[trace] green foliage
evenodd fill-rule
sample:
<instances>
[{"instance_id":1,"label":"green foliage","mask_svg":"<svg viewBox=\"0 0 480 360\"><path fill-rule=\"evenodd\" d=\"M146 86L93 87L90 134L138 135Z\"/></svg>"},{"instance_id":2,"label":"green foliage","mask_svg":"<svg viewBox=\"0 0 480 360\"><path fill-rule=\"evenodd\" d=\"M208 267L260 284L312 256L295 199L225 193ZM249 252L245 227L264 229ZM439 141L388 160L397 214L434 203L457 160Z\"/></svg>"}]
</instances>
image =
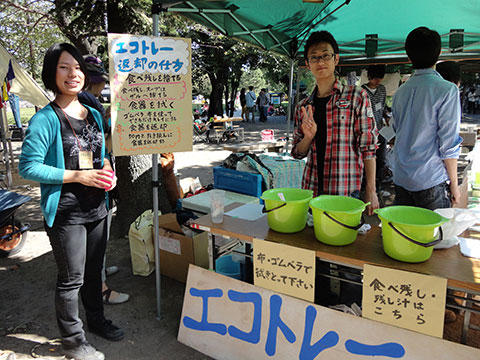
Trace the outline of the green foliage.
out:
<instances>
[{"instance_id":1,"label":"green foliage","mask_svg":"<svg viewBox=\"0 0 480 360\"><path fill-rule=\"evenodd\" d=\"M100 44L98 38L106 36L106 2L103 0L54 0L54 7L51 12L64 35L84 54L91 53L96 55Z\"/></svg>"},{"instance_id":2,"label":"green foliage","mask_svg":"<svg viewBox=\"0 0 480 360\"><path fill-rule=\"evenodd\" d=\"M45 50L54 43L66 41L66 37L61 32L51 12L54 7L51 1L45 0L2 0L0 3L0 34L1 32L0 42L16 59L27 71L34 78L39 80Z\"/></svg>"},{"instance_id":3,"label":"green foliage","mask_svg":"<svg viewBox=\"0 0 480 360\"><path fill-rule=\"evenodd\" d=\"M257 68L255 69L250 69L244 70L241 79L239 88L244 88L248 91L249 86L254 86L254 91L258 94L261 88L270 88L270 87L265 78L263 69Z\"/></svg>"},{"instance_id":4,"label":"green foliage","mask_svg":"<svg viewBox=\"0 0 480 360\"><path fill-rule=\"evenodd\" d=\"M266 82L270 85L266 86L272 91L279 92L287 92L289 84L290 64L288 59L280 55L269 52L264 52L262 55L262 60L259 65L262 70Z\"/></svg>"}]
</instances>

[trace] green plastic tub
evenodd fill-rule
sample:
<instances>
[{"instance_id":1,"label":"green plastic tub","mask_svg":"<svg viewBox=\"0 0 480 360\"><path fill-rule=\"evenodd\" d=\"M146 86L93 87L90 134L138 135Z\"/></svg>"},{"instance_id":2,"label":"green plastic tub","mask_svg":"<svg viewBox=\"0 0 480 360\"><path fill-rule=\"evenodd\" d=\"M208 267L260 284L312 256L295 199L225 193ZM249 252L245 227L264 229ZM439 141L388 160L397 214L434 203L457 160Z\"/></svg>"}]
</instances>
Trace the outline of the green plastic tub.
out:
<instances>
[{"instance_id":1,"label":"green plastic tub","mask_svg":"<svg viewBox=\"0 0 480 360\"><path fill-rule=\"evenodd\" d=\"M306 190L295 188L278 188L264 191L261 197L265 203L264 210L267 214L267 218L269 226L272 230L283 233L292 233L301 231L305 228L307 219L309 202L313 196L313 192L310 190Z\"/></svg>"},{"instance_id":2,"label":"green plastic tub","mask_svg":"<svg viewBox=\"0 0 480 360\"><path fill-rule=\"evenodd\" d=\"M441 225L450 220L430 210L411 206L391 206L374 210L380 219L382 224L382 239L384 252L392 258L401 261L411 263L416 263L426 261L431 257L433 250L433 246L440 242L442 239ZM441 233L437 240L437 232Z\"/></svg>"},{"instance_id":3,"label":"green plastic tub","mask_svg":"<svg viewBox=\"0 0 480 360\"><path fill-rule=\"evenodd\" d=\"M358 230L363 224L362 217L362 213L369 204L357 199L351 197L332 195L321 195L311 200L310 205L312 209L315 237L321 242L329 245L342 246L350 244L354 242L357 236Z\"/></svg>"}]
</instances>

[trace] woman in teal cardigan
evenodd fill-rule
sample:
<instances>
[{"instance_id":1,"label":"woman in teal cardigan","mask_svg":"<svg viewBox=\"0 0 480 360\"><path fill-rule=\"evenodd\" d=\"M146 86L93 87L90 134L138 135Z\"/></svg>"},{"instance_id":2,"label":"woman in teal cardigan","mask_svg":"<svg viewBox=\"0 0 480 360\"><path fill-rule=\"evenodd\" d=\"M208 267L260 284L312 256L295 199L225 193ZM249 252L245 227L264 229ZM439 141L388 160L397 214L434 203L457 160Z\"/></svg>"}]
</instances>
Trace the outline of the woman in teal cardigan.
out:
<instances>
[{"instance_id":1,"label":"woman in teal cardigan","mask_svg":"<svg viewBox=\"0 0 480 360\"><path fill-rule=\"evenodd\" d=\"M58 271L55 298L56 317L62 339L62 347L66 357L76 359L104 359L104 355L87 342L79 315L78 302L79 291L85 309L86 319L89 330L112 341L124 338L124 332L105 318L103 308L101 272L107 237L107 212L104 192L116 186L116 179L109 161L105 154L105 144L101 114L97 110L81 104L77 96L89 83L87 67L79 51L70 44L54 44L47 51L44 59L42 78L46 88L55 93L55 100L32 117L23 143L19 166L20 175L26 179L39 182L41 187L41 206L44 217L44 223L53 251Z\"/></svg>"}]
</instances>

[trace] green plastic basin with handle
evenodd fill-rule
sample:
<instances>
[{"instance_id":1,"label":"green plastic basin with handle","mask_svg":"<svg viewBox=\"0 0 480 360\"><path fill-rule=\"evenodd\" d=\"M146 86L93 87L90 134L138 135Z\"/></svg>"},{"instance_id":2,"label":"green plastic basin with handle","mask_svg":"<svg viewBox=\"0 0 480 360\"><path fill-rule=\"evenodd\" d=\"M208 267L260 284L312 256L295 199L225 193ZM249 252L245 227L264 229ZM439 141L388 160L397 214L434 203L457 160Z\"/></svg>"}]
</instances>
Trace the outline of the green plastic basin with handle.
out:
<instances>
[{"instance_id":1,"label":"green plastic basin with handle","mask_svg":"<svg viewBox=\"0 0 480 360\"><path fill-rule=\"evenodd\" d=\"M359 228L363 225L362 214L365 209L370 203L365 203L361 200L350 197L334 195L321 195L311 200L310 205L312 209L315 237L321 242L329 245L342 246L350 244L354 242L357 236Z\"/></svg>"},{"instance_id":2,"label":"green plastic basin with handle","mask_svg":"<svg viewBox=\"0 0 480 360\"><path fill-rule=\"evenodd\" d=\"M278 188L264 191L261 197L265 202L264 211L266 213L269 226L272 230L283 233L291 233L298 232L304 229L306 225L308 213L308 205L313 196L313 191L295 188Z\"/></svg>"},{"instance_id":3,"label":"green plastic basin with handle","mask_svg":"<svg viewBox=\"0 0 480 360\"><path fill-rule=\"evenodd\" d=\"M431 256L433 251L433 247L442 240L442 232L440 226L450 220L433 211L422 208L410 206L392 206L374 210L380 219L382 224L382 240L384 252L392 258L403 262L416 263L428 260Z\"/></svg>"}]
</instances>

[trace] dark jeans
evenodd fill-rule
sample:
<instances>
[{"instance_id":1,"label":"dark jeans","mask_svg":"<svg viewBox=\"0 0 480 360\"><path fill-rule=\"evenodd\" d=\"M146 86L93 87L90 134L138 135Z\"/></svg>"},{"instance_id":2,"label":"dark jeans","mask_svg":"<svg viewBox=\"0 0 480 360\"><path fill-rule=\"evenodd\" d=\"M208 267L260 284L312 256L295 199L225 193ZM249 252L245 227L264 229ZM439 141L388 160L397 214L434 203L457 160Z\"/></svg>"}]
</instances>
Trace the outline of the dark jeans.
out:
<instances>
[{"instance_id":1,"label":"dark jeans","mask_svg":"<svg viewBox=\"0 0 480 360\"><path fill-rule=\"evenodd\" d=\"M432 210L440 208L448 208L451 206L449 185L445 182L428 189L419 191L409 191L395 184L395 198L394 205L401 205L414 206Z\"/></svg>"},{"instance_id":2,"label":"dark jeans","mask_svg":"<svg viewBox=\"0 0 480 360\"><path fill-rule=\"evenodd\" d=\"M266 106L259 106L259 121L264 122L268 121L267 120L267 110L268 110Z\"/></svg>"},{"instance_id":3,"label":"dark jeans","mask_svg":"<svg viewBox=\"0 0 480 360\"><path fill-rule=\"evenodd\" d=\"M46 231L50 241L57 266L58 274L56 286L55 301L56 317L63 344L67 348L71 348L86 342L85 335L79 315L78 297L79 290L86 314L87 323L98 322L104 318L102 294L102 284L101 273L107 238L107 216L104 219L81 225L58 225L54 224L51 228L45 225Z\"/></svg>"}]
</instances>

